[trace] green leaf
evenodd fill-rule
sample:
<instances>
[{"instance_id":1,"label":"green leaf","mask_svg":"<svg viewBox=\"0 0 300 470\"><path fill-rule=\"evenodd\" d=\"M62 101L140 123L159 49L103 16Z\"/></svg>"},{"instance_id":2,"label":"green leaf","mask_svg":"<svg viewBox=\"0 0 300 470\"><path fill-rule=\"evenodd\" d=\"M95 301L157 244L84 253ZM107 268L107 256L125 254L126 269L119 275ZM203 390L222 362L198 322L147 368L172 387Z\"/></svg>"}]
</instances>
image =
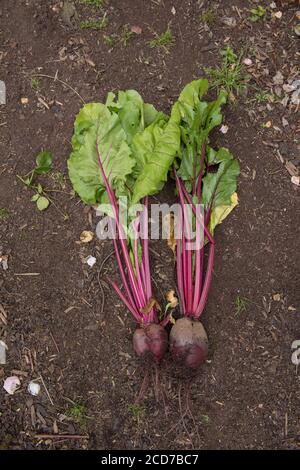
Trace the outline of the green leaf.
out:
<instances>
[{"instance_id":1,"label":"green leaf","mask_svg":"<svg viewBox=\"0 0 300 470\"><path fill-rule=\"evenodd\" d=\"M40 197L40 195L39 194L35 194L31 197L31 201L34 202L36 202Z\"/></svg>"},{"instance_id":2,"label":"green leaf","mask_svg":"<svg viewBox=\"0 0 300 470\"><path fill-rule=\"evenodd\" d=\"M208 141L209 134L213 128L222 122L221 106L226 102L226 96L225 92L221 92L215 101L209 103L201 100L208 89L208 82L205 78L199 80L193 81L186 86L181 93L176 104L178 106L181 118L180 126L181 132L181 150L179 156L181 160L178 171L178 175L186 184L187 191L191 191L193 180L200 170L201 155L204 142Z\"/></svg>"},{"instance_id":3,"label":"green leaf","mask_svg":"<svg viewBox=\"0 0 300 470\"><path fill-rule=\"evenodd\" d=\"M42 186L40 185L42 184L38 184L37 189L38 193L41 194L42 194L43 190Z\"/></svg>"},{"instance_id":4,"label":"green leaf","mask_svg":"<svg viewBox=\"0 0 300 470\"><path fill-rule=\"evenodd\" d=\"M38 174L41 174L49 172L52 166L53 156L52 158L52 153L47 151L44 151L39 153L36 159L36 165L37 165L34 171Z\"/></svg>"},{"instance_id":5,"label":"green leaf","mask_svg":"<svg viewBox=\"0 0 300 470\"><path fill-rule=\"evenodd\" d=\"M126 133L128 143L130 144L134 135L142 130L156 119L158 113L154 107L149 104L145 104L142 98L138 92L134 90L129 90L125 91L119 91L117 100L115 94L111 92L108 93L106 104L109 110L117 113L121 122L121 124Z\"/></svg>"},{"instance_id":6,"label":"green leaf","mask_svg":"<svg viewBox=\"0 0 300 470\"><path fill-rule=\"evenodd\" d=\"M76 117L72 142L73 150L69 158L68 163L69 175L74 189L85 203L90 204L95 204L101 200L101 195L105 190L101 175L96 148L98 142L101 157L105 172L112 187L116 192L117 196L128 193L126 186L126 179L131 173L135 163L131 155L131 151L127 142L127 135L118 116L114 111L110 111L106 106L100 103L91 103L84 106Z\"/></svg>"},{"instance_id":7,"label":"green leaf","mask_svg":"<svg viewBox=\"0 0 300 470\"><path fill-rule=\"evenodd\" d=\"M217 152L209 148L207 166L207 173L203 179L202 201L206 209L209 207L213 209L219 206L224 206L231 205L231 200L232 194L236 192L237 184L237 178L240 172L239 163L226 148L220 148ZM215 168L213 172L209 171L211 167Z\"/></svg>"},{"instance_id":8,"label":"green leaf","mask_svg":"<svg viewBox=\"0 0 300 470\"><path fill-rule=\"evenodd\" d=\"M135 204L148 195L153 195L162 189L163 185L167 180L168 171L173 162L175 157L179 150L180 140L180 129L179 127L180 115L177 107L173 107L170 119L166 122L165 117L161 116L153 123L144 130L142 134L136 136L133 142L133 154L137 163L137 178L133 188L132 203Z\"/></svg>"},{"instance_id":9,"label":"green leaf","mask_svg":"<svg viewBox=\"0 0 300 470\"><path fill-rule=\"evenodd\" d=\"M37 208L41 211L42 211L48 208L49 204L50 204L49 200L45 197L41 196L42 197L39 197L36 203L37 204Z\"/></svg>"}]
</instances>

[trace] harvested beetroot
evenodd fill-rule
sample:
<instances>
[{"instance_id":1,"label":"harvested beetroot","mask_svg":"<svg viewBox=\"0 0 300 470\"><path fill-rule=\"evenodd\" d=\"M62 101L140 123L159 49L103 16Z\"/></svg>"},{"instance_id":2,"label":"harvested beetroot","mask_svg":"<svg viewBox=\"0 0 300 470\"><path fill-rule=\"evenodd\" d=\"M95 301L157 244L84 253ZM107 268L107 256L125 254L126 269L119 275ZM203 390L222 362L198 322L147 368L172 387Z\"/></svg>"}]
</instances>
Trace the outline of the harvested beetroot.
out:
<instances>
[{"instance_id":1,"label":"harvested beetroot","mask_svg":"<svg viewBox=\"0 0 300 470\"><path fill-rule=\"evenodd\" d=\"M208 352L208 338L205 330L201 322L198 321L189 317L183 317L176 321L175 325L172 327L170 335L170 347L172 355L174 359L183 363L187 368L197 368L206 360Z\"/></svg>"},{"instance_id":2,"label":"harvested beetroot","mask_svg":"<svg viewBox=\"0 0 300 470\"><path fill-rule=\"evenodd\" d=\"M147 353L153 356L156 362L160 362L164 355L167 349L168 345L168 336L166 331L160 324L151 323L145 327L136 329L136 330L133 336L133 346L135 351L138 356L145 356Z\"/></svg>"}]
</instances>

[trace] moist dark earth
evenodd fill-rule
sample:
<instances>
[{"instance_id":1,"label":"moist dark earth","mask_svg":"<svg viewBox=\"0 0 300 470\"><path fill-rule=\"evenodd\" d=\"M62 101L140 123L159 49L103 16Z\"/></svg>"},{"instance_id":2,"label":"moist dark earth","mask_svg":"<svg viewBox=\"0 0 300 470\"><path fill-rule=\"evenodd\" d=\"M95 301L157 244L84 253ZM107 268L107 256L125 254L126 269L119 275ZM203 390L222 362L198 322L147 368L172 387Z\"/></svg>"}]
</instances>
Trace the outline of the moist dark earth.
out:
<instances>
[{"instance_id":1,"label":"moist dark earth","mask_svg":"<svg viewBox=\"0 0 300 470\"><path fill-rule=\"evenodd\" d=\"M285 82L299 78L299 37L294 33L299 5L295 2L263 2L246 1L109 0L100 9L83 3L33 0L0 1L0 79L6 83L7 101L0 109L0 252L8 257L8 270L0 269L0 337L7 345L7 363L0 367L0 440L2 449L298 449L300 444L300 375L291 358L291 343L300 338L300 245L299 215L300 187L292 182L285 163L292 162L299 170L300 156L299 141L300 127L298 106L283 102L285 90L276 88L273 78L279 70ZM244 66L250 78L247 86L224 110L224 122L229 128L225 135L218 128L211 138L213 145L227 146L239 160L242 169L238 185L239 205L216 231L216 257L213 282L203 320L210 339L209 359L193 377L176 368L168 355L159 368L142 363L132 351L133 319L106 282L107 275L119 281L110 241L94 240L88 244L78 243L82 230L95 231L98 220L93 209L86 207L72 191L66 168L74 119L84 101L104 101L108 91L132 88L140 92L145 100L167 112L185 84L204 75L206 67L217 67L222 61L220 52L227 44L253 62ZM26 189L17 177L34 169L36 155L42 150L50 150L54 156L53 173L39 179L45 188L52 190L53 204L43 213L30 200L33 192ZM152 241L151 261L157 296L161 303L167 289L175 287L173 256L164 242ZM167 47L149 48L149 41L166 30L169 24L175 42ZM22 387L13 395L8 395L2 387L5 377L18 375ZM105 13L109 24L102 30L82 29L81 22L101 19ZM266 17L255 22L249 20L249 9L259 5L267 7ZM158 197L160 202L175 201L174 186L170 183ZM142 32L124 40L124 25L141 27ZM27 386L32 379L42 386L36 398L28 393ZM93 269L83 261L90 254L97 258ZM258 90L267 92L270 100L259 100ZM144 380L145 390L137 401ZM212 18L206 15L208 9L213 11Z\"/></svg>"}]
</instances>

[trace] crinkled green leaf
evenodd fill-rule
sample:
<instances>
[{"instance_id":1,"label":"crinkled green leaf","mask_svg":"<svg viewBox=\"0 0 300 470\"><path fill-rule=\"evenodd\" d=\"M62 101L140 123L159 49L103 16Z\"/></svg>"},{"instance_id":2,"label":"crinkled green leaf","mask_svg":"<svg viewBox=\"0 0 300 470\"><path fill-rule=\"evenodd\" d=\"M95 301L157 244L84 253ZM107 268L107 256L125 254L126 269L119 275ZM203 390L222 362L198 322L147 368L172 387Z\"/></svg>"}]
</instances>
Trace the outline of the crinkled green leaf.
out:
<instances>
[{"instance_id":1,"label":"crinkled green leaf","mask_svg":"<svg viewBox=\"0 0 300 470\"><path fill-rule=\"evenodd\" d=\"M167 123L163 116L153 123L139 135L135 136L133 143L133 147L134 157L137 163L137 178L133 188L132 203L134 204L140 201L144 197L148 195L153 195L162 189L163 185L167 180L168 171L173 162L176 155L178 153L180 141L180 130L179 125L180 115L177 107L173 107L170 119Z\"/></svg>"},{"instance_id":2,"label":"crinkled green leaf","mask_svg":"<svg viewBox=\"0 0 300 470\"><path fill-rule=\"evenodd\" d=\"M100 201L101 195L105 190L99 167L96 146L98 141L99 150L107 177L111 185L118 195L126 192L126 177L131 173L135 163L131 155L131 151L127 142L127 138L126 133L117 114L109 109L104 105L100 103L91 103L84 106L76 117L72 142L73 150L68 161L69 175L74 188L84 202L88 204L94 204Z\"/></svg>"},{"instance_id":3,"label":"crinkled green leaf","mask_svg":"<svg viewBox=\"0 0 300 470\"><path fill-rule=\"evenodd\" d=\"M226 102L226 94L222 91L214 102L201 101L208 88L208 82L205 78L190 82L181 93L177 103L181 117L180 127L181 131L181 149L179 156L181 160L178 171L179 176L186 184L188 191L191 190L193 181L200 168L202 147L204 143L208 141L209 134L211 130L222 122L221 106Z\"/></svg>"},{"instance_id":4,"label":"crinkled green leaf","mask_svg":"<svg viewBox=\"0 0 300 470\"><path fill-rule=\"evenodd\" d=\"M155 120L158 113L154 107L149 104L145 104L142 98L138 92L134 90L129 90L125 91L119 91L117 99L115 94L111 92L108 93L106 105L109 109L117 113L121 121L122 126L126 133L128 143L130 144L134 135L138 132L140 132L148 125Z\"/></svg>"}]
</instances>

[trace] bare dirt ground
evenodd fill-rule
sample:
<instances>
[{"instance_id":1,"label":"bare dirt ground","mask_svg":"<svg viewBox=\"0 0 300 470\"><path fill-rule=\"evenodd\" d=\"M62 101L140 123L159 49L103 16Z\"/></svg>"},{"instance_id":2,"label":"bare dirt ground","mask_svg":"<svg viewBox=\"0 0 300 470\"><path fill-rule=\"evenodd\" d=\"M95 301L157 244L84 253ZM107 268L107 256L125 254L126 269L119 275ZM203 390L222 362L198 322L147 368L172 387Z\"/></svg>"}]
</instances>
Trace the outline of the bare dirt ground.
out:
<instances>
[{"instance_id":1,"label":"bare dirt ground","mask_svg":"<svg viewBox=\"0 0 300 470\"><path fill-rule=\"evenodd\" d=\"M287 85L299 78L299 39L294 29L297 22L297 2L259 2L267 8L265 17L255 22L249 20L249 9L259 5L253 1L110 0L100 9L83 3L34 0L0 1L0 77L7 85L7 104L0 107L0 255L8 255L8 270L0 269L0 337L7 345L7 363L0 367L0 381L11 375L18 375L22 387L12 396L0 388L0 440L2 449L175 449L297 449L300 442L300 414L299 373L291 361L291 343L300 337L299 238L300 188L291 182L291 170L297 175L300 163L298 106L292 103ZM230 148L241 164L239 183L239 207L216 231L217 253L213 284L203 321L210 337L210 358L195 377L188 379L176 373L168 356L159 370L159 398L152 386L146 392L144 402L137 406L133 404L144 376L144 367L133 354L131 342L134 322L117 297L102 281L107 274L118 278L113 258L106 259L112 248L109 241L81 245L77 243L82 230L95 230L97 217L71 193L66 166L75 115L85 101L103 101L109 90L135 88L148 100L167 113L184 84L203 75L205 66L215 67L221 63L220 52L227 44L252 62L244 66L250 76L247 88L224 111L228 132L224 135L218 129L213 136L213 142ZM25 175L34 167L36 154L42 149L50 150L54 156L54 171L42 179L44 186L53 190L54 205L39 213L17 175ZM152 262L159 293L174 286L172 257L165 244L153 245ZM170 25L175 43L167 48L150 48L148 42ZM82 22L102 19L105 12L108 23L102 30L84 29ZM27 391L28 382L34 378L42 385L40 394L33 398ZM38 438L40 434L66 434L80 436L76 439L57 438ZM94 255L98 261L92 269L81 261L86 255ZM174 198L172 184L159 196L161 201ZM132 26L140 26L142 33L125 35Z\"/></svg>"}]
</instances>

